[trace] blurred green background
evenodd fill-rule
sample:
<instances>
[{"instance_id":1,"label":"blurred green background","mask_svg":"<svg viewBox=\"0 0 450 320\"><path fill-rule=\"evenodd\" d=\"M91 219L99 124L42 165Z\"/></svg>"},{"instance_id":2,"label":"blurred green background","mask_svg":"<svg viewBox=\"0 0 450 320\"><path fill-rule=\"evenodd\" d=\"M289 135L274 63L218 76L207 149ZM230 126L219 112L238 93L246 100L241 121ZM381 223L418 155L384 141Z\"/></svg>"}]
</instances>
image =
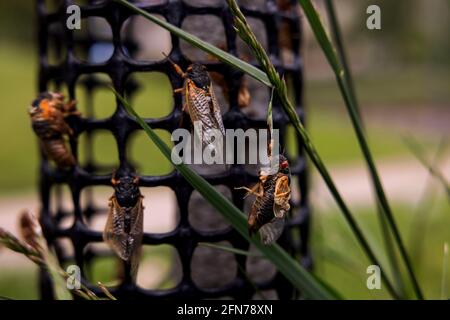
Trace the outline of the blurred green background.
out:
<instances>
[{"instance_id":1,"label":"blurred green background","mask_svg":"<svg viewBox=\"0 0 450 320\"><path fill-rule=\"evenodd\" d=\"M370 144L378 164L398 164L400 170L403 162L416 161L402 141L403 135L411 135L420 142L428 153L433 154L442 138L447 138L450 131L450 18L450 3L445 0L426 1L422 0L373 1L339 0L336 5L366 126ZM36 192L38 157L36 140L31 130L27 109L37 90L37 62L33 0L0 1L0 90L1 94L0 123L0 208L7 199ZM305 60L305 105L307 109L307 126L320 153L331 170L351 170L356 165L362 165L362 158L348 117L333 75L309 28L305 24L305 36L302 49ZM387 298L386 291L372 292L365 288L367 262L342 217L335 208L322 209L318 206L314 212L312 236L313 253L316 265L315 272L349 298ZM437 186L432 196L423 198L427 211L414 214L421 199L412 197L407 201L393 197L394 211L405 239L421 236L424 250L411 253L427 297L439 298L442 267L442 248L445 241L449 241L450 210L447 202ZM165 76L156 73L138 76L146 85L133 104L143 116L158 117L169 114L173 103L171 89ZM2 265L4 254L0 249L0 296L15 298L37 298L35 269L28 263L18 266ZM127 152L142 165L141 170L146 174L161 174L171 171L170 165L142 134L133 143ZM98 136L94 142L96 160L102 164L113 165L118 157L113 139L106 133ZM381 244L373 202L368 201L365 205L358 204L358 221ZM378 4L382 11L382 30L371 31L365 27L366 7L370 4ZM104 109L96 110L98 117L111 115L111 94L104 89L95 99ZM428 232L417 228L417 215L426 215ZM324 21L326 17L322 1L315 1ZM164 251L148 252L149 257L164 257ZM0 215L16 214L3 210ZM169 142L169 134L160 133ZM81 91L78 101L84 101ZM313 177L313 185L319 180Z\"/></svg>"}]
</instances>

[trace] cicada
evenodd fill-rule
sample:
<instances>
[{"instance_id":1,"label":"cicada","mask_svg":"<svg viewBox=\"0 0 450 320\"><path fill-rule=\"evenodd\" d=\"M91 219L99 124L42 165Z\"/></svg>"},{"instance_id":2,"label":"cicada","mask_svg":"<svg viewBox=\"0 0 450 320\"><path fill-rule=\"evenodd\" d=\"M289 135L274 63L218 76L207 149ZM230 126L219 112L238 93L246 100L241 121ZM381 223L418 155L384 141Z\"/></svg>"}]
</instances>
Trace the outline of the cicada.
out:
<instances>
[{"instance_id":1,"label":"cicada","mask_svg":"<svg viewBox=\"0 0 450 320\"><path fill-rule=\"evenodd\" d=\"M279 163L278 172L273 174L260 171L259 176L259 182L253 188L241 187L237 189L244 189L248 191L246 196L253 194L256 198L252 206L248 219L248 226L249 234L251 235L259 231L261 235L264 244L270 244L276 241L283 231L285 217L290 209L289 199L291 194L290 185L290 173L289 164L287 160L283 155L279 155Z\"/></svg>"},{"instance_id":2,"label":"cicada","mask_svg":"<svg viewBox=\"0 0 450 320\"><path fill-rule=\"evenodd\" d=\"M213 146L214 138L214 130L218 130L221 135L225 135L225 130L222 119L220 108L214 93L211 79L204 65L196 63L190 65L185 72L176 64L169 60L172 64L179 75L186 80L182 88L175 89L175 93L184 93L185 100L183 106L183 112L187 110L194 127L195 132L201 140L203 146ZM202 124L200 128L196 123Z\"/></svg>"},{"instance_id":3,"label":"cicada","mask_svg":"<svg viewBox=\"0 0 450 320\"><path fill-rule=\"evenodd\" d=\"M73 131L66 121L66 117L72 115L80 115L76 108L76 102L73 100L68 102L64 102L64 95L60 93L50 92L42 93L34 100L29 108L29 113L31 118L33 130L39 138L42 149L49 158L54 161L59 168L69 168L76 165L76 160L66 144L65 137L73 135Z\"/></svg>"},{"instance_id":4,"label":"cicada","mask_svg":"<svg viewBox=\"0 0 450 320\"><path fill-rule=\"evenodd\" d=\"M104 240L121 259L131 263L131 271L134 277L137 272L137 268L139 260L143 235L143 213L144 209L143 202L143 197L140 192L138 185L139 177L125 176L117 180L114 173L111 181L114 188L114 193L109 200L109 213L103 235Z\"/></svg>"}]
</instances>

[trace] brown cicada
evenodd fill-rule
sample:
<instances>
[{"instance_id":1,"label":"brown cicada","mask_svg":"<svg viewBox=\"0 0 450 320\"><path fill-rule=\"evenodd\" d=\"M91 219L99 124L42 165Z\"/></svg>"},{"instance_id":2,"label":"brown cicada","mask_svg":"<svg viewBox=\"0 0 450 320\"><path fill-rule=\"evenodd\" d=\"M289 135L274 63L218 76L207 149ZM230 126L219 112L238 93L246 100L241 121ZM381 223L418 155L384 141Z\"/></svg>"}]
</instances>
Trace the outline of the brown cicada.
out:
<instances>
[{"instance_id":1,"label":"brown cicada","mask_svg":"<svg viewBox=\"0 0 450 320\"><path fill-rule=\"evenodd\" d=\"M74 135L72 130L66 121L66 117L72 115L80 115L76 108L76 101L72 101L65 103L63 93L46 92L41 94L34 100L29 108L29 113L31 118L33 130L39 138L43 150L48 157L55 162L59 168L69 168L76 165L76 161L72 153L69 149L64 137Z\"/></svg>"},{"instance_id":2,"label":"brown cicada","mask_svg":"<svg viewBox=\"0 0 450 320\"><path fill-rule=\"evenodd\" d=\"M131 270L133 277L136 275L140 254L143 235L143 213L144 209L143 202L143 197L140 192L138 185L138 177L127 176L116 179L114 174L111 182L114 188L114 192L109 201L110 208L103 236L104 241L108 244L121 259L131 263Z\"/></svg>"},{"instance_id":3,"label":"brown cicada","mask_svg":"<svg viewBox=\"0 0 450 320\"><path fill-rule=\"evenodd\" d=\"M286 215L290 208L289 199L290 201L290 173L289 164L287 160L283 155L279 155L279 164L278 171L274 174L267 173L259 171L259 182L253 188L241 187L237 189L244 189L248 191L246 196L252 194L257 196L252 206L251 211L248 217L248 224L249 234L251 235L259 231L261 235L264 244L270 244L276 241L282 233L284 226L284 220Z\"/></svg>"},{"instance_id":4,"label":"brown cicada","mask_svg":"<svg viewBox=\"0 0 450 320\"><path fill-rule=\"evenodd\" d=\"M177 64L169 60L173 65L178 74L186 80L183 87L175 90L176 93L184 93L185 100L183 106L183 111L187 110L194 127L195 132L201 140L204 146L212 146L213 140L213 130L218 130L221 135L225 135L225 130L222 119L220 108L214 92L210 76L203 65L196 63L191 64L184 73ZM201 124L201 127L197 126L196 123Z\"/></svg>"}]
</instances>

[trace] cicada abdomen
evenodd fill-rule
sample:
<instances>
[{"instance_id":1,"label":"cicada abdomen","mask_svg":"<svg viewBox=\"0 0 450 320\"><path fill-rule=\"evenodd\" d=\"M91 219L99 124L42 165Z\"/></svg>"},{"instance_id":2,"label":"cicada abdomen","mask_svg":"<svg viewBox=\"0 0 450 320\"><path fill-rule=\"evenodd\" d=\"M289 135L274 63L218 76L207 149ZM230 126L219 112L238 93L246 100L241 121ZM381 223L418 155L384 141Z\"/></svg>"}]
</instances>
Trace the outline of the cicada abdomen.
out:
<instances>
[{"instance_id":1,"label":"cicada abdomen","mask_svg":"<svg viewBox=\"0 0 450 320\"><path fill-rule=\"evenodd\" d=\"M279 155L279 169L277 173L268 175L260 173L259 181L252 189L244 188L249 191L247 195L252 194L256 195L256 199L253 203L248 219L248 224L249 234L251 235L259 231L264 244L270 244L276 241L283 232L285 217L290 208L289 199L290 201L290 173L288 161L284 156Z\"/></svg>"},{"instance_id":2,"label":"cicada abdomen","mask_svg":"<svg viewBox=\"0 0 450 320\"><path fill-rule=\"evenodd\" d=\"M112 183L115 191L111 197L109 203L109 213L103 235L104 240L121 259L131 263L131 271L134 279L137 272L137 267L139 262L141 245L143 236L143 213L144 209L143 202L143 198L138 187L138 178L134 177L126 176L116 180L113 176Z\"/></svg>"},{"instance_id":3,"label":"cicada abdomen","mask_svg":"<svg viewBox=\"0 0 450 320\"><path fill-rule=\"evenodd\" d=\"M217 134L224 136L225 132L220 108L215 95L211 79L204 65L196 63L191 64L184 73L179 66L172 62L177 73L181 75L185 80L184 87L174 91L184 93L185 100L183 106L183 111L188 111L191 121L194 126L194 132L201 140L203 146L207 146L216 149L217 143Z\"/></svg>"},{"instance_id":4,"label":"cicada abdomen","mask_svg":"<svg viewBox=\"0 0 450 320\"><path fill-rule=\"evenodd\" d=\"M72 130L66 121L66 117L70 115L77 115L80 113L76 109L74 100L67 103L64 102L64 95L59 93L47 92L41 94L34 100L29 108L29 113L31 118L33 130L38 137L43 150L49 159L53 160L59 168L69 168L76 165L76 161L64 138L73 134Z\"/></svg>"}]
</instances>

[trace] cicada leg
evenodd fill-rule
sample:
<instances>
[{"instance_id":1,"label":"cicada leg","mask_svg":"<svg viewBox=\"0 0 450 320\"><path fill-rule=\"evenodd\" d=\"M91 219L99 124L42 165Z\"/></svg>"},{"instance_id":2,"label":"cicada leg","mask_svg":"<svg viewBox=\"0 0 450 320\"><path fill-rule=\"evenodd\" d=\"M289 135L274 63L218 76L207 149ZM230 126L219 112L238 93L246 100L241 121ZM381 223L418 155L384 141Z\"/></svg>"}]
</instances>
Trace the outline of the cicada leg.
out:
<instances>
[{"instance_id":1,"label":"cicada leg","mask_svg":"<svg viewBox=\"0 0 450 320\"><path fill-rule=\"evenodd\" d=\"M275 197L281 197L279 198L285 197L290 194L290 191L286 191L286 192L281 193L277 193L276 192Z\"/></svg>"},{"instance_id":2,"label":"cicada leg","mask_svg":"<svg viewBox=\"0 0 450 320\"><path fill-rule=\"evenodd\" d=\"M72 129L68 124L64 122L65 123L60 123L58 128L61 133L66 134L73 137L74 133Z\"/></svg>"},{"instance_id":3,"label":"cicada leg","mask_svg":"<svg viewBox=\"0 0 450 320\"><path fill-rule=\"evenodd\" d=\"M184 72L183 71L179 65L174 62L171 58L164 53L163 54L168 60L171 63L175 70L177 74L178 74L183 78L187 77L186 76L186 73Z\"/></svg>"},{"instance_id":4,"label":"cicada leg","mask_svg":"<svg viewBox=\"0 0 450 320\"><path fill-rule=\"evenodd\" d=\"M81 116L81 114L76 108L77 101L76 100L72 100L65 104L64 106L64 110L63 110L65 115L68 116L70 115Z\"/></svg>"},{"instance_id":5,"label":"cicada leg","mask_svg":"<svg viewBox=\"0 0 450 320\"><path fill-rule=\"evenodd\" d=\"M235 189L237 190L242 189L247 191L247 194L244 196L246 197L250 195L251 194L255 195L258 197L262 197L264 191L261 184L259 183L258 183L250 189L250 188L244 186L242 187L236 187Z\"/></svg>"}]
</instances>

